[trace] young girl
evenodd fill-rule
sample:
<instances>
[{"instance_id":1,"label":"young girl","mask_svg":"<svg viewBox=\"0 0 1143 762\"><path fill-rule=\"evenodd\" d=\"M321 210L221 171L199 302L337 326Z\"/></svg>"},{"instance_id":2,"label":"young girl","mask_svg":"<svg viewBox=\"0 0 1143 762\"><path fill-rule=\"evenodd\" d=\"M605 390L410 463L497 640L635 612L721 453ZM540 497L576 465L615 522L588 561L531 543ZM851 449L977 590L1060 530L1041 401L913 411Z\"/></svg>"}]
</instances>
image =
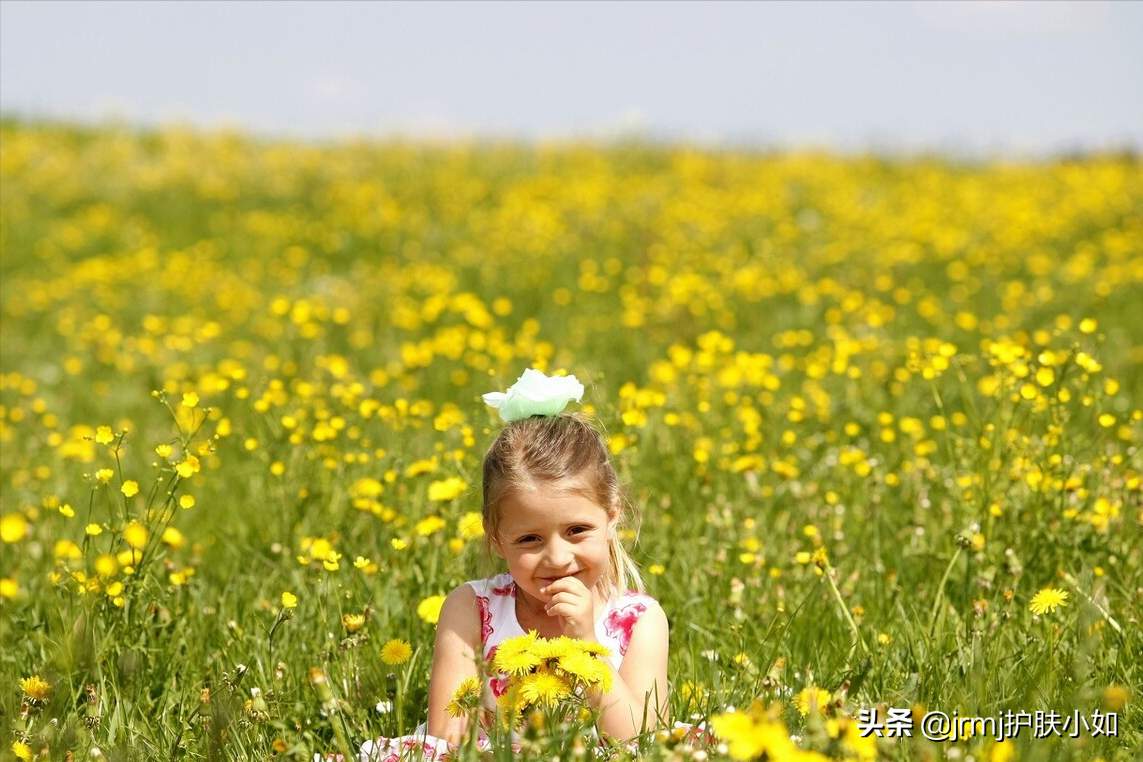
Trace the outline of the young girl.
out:
<instances>
[{"instance_id":1,"label":"young girl","mask_svg":"<svg viewBox=\"0 0 1143 762\"><path fill-rule=\"evenodd\" d=\"M608 693L587 697L598 714L597 727L602 734L623 742L666 721L668 626L665 614L653 598L629 588L642 588L637 569L621 544L618 530L625 516L622 490L602 435L580 414L561 414L569 399L580 400L584 388L573 377L549 378L531 369L505 394L486 394L485 401L499 408L506 425L489 448L483 463L483 518L487 548L506 563L508 573L464 584L449 593L438 621L429 692L428 722L410 737L372 741L361 748L361 760L385 760L419 746L430 759L466 738L468 718L452 718L445 709L457 688L467 678L485 675L484 702L490 710L506 687L503 676L486 674L499 642L533 630L546 639L562 635L603 644L610 650L614 684ZM478 742L487 746L487 738L481 731Z\"/></svg>"}]
</instances>

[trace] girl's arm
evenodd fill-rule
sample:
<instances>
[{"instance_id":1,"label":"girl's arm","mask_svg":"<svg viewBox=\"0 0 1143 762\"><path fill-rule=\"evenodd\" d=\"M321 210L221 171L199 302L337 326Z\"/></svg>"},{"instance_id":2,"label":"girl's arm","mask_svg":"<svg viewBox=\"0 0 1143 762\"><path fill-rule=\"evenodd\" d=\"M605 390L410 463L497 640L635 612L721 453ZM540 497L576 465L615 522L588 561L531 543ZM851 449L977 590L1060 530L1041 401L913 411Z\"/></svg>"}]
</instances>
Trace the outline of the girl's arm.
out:
<instances>
[{"instance_id":1,"label":"girl's arm","mask_svg":"<svg viewBox=\"0 0 1143 762\"><path fill-rule=\"evenodd\" d=\"M665 614L660 607L654 606L647 609L637 622L620 668L615 674L612 690L605 694L597 694L591 697L591 702L600 712L597 724L602 732L618 741L626 741L657 725L668 721L667 660L669 645L669 629Z\"/></svg>"},{"instance_id":2,"label":"girl's arm","mask_svg":"<svg viewBox=\"0 0 1143 762\"><path fill-rule=\"evenodd\" d=\"M453 590L447 597L441 611L437 626L428 699L429 704L427 726L428 734L443 738L450 744L459 744L467 731L467 719L450 717L446 709L460 683L468 677L479 677L480 624L475 592L471 586L465 584Z\"/></svg>"}]
</instances>

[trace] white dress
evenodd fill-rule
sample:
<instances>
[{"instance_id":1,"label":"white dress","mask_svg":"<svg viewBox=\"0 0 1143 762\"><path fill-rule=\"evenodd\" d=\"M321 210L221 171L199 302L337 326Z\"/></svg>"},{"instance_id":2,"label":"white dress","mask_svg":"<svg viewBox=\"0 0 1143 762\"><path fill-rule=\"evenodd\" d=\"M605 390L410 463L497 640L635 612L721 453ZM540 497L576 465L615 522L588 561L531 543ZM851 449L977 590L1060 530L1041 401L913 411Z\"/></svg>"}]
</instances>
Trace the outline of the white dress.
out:
<instances>
[{"instance_id":1,"label":"white dress","mask_svg":"<svg viewBox=\"0 0 1143 762\"><path fill-rule=\"evenodd\" d=\"M466 583L474 589L481 622L481 647L488 674L484 693L485 705L490 709L495 709L495 700L506 690L507 682L503 674L491 674L491 662L500 643L507 639L527 634L517 620L515 606L517 587L511 576L506 573L487 579L476 580ZM596 640L610 650L609 662L618 670L627 651L635 624L646 611L660 605L650 596L632 590L610 598L595 622ZM360 762L394 762L416 758L418 750L426 762L443 762L451 757L452 751L443 739L428 734L422 724L410 735L391 738L381 737L363 744L359 754ZM491 748L487 735L481 730L478 737L478 746L483 749Z\"/></svg>"}]
</instances>

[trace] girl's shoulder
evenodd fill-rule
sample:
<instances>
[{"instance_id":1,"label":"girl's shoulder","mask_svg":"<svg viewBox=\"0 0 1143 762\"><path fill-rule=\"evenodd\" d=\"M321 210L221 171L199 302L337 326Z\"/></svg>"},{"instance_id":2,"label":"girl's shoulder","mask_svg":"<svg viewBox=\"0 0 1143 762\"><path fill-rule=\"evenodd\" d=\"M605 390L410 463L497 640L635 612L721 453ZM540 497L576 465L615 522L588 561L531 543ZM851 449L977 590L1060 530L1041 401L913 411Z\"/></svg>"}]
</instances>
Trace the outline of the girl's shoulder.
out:
<instances>
[{"instance_id":1,"label":"girl's shoulder","mask_svg":"<svg viewBox=\"0 0 1143 762\"><path fill-rule=\"evenodd\" d=\"M640 608L644 610L651 608L662 608L657 600L648 594L635 590L629 590L617 595L613 595L609 601L607 606L608 610L613 609L624 609L634 607Z\"/></svg>"},{"instance_id":2,"label":"girl's shoulder","mask_svg":"<svg viewBox=\"0 0 1143 762\"><path fill-rule=\"evenodd\" d=\"M467 581L462 587L470 587L478 597L491 598L509 598L514 599L516 595L516 586L510 574L503 573L490 578Z\"/></svg>"}]
</instances>

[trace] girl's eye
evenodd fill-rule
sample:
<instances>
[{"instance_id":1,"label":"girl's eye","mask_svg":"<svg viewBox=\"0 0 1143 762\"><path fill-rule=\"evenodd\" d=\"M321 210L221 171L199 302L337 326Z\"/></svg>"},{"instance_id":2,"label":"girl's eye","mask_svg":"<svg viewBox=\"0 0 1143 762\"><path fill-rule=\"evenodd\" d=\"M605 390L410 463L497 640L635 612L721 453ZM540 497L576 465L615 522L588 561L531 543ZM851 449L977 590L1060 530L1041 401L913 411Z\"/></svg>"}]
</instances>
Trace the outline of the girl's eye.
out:
<instances>
[{"instance_id":1,"label":"girl's eye","mask_svg":"<svg viewBox=\"0 0 1143 762\"><path fill-rule=\"evenodd\" d=\"M535 541L539 538L533 535L532 535L522 537L517 540L518 543L527 543Z\"/></svg>"},{"instance_id":2,"label":"girl's eye","mask_svg":"<svg viewBox=\"0 0 1143 762\"><path fill-rule=\"evenodd\" d=\"M582 526L579 526L571 528L570 533L574 535L583 533L589 531L591 527Z\"/></svg>"}]
</instances>

